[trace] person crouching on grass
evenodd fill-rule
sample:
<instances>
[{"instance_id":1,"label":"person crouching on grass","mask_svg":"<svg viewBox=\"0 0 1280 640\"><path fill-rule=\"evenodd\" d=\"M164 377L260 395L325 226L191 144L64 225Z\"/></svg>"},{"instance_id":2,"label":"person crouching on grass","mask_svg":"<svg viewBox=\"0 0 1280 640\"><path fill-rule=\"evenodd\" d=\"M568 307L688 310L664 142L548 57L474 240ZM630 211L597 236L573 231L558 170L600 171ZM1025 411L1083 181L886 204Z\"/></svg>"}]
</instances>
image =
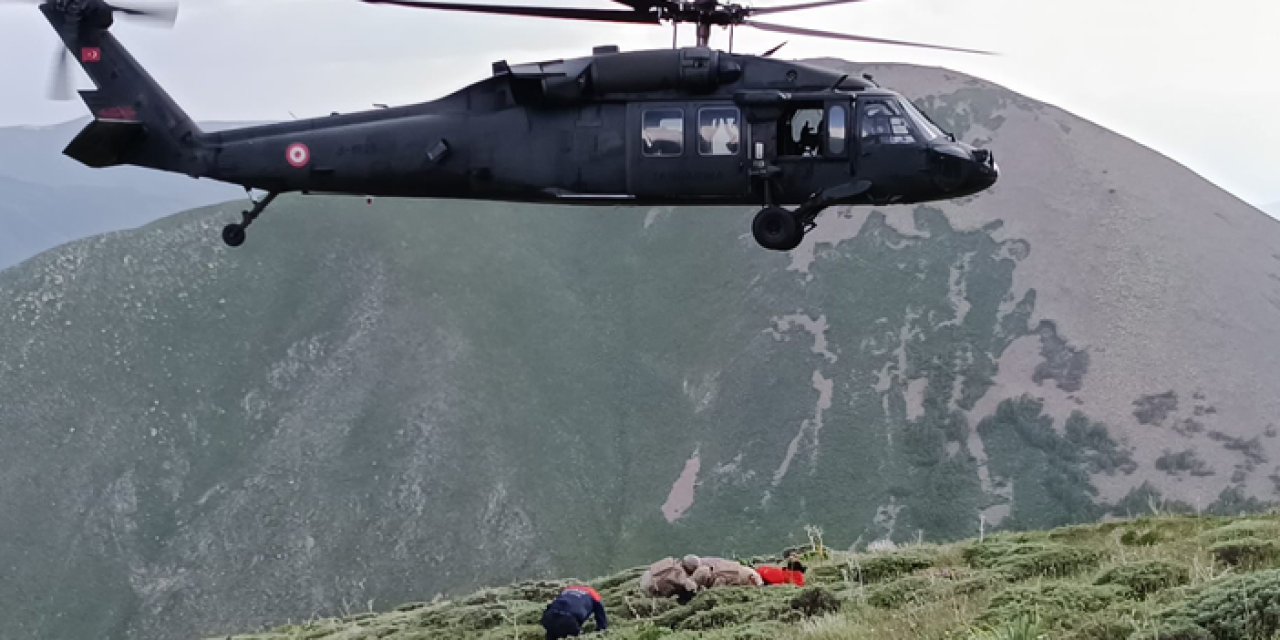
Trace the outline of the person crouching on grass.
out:
<instances>
[{"instance_id":1,"label":"person crouching on grass","mask_svg":"<svg viewBox=\"0 0 1280 640\"><path fill-rule=\"evenodd\" d=\"M607 616L599 592L588 586L577 585L565 588L547 607L540 621L547 633L546 640L558 640L572 636L579 636L582 631L582 624L594 615L596 631L605 631L608 627Z\"/></svg>"}]
</instances>

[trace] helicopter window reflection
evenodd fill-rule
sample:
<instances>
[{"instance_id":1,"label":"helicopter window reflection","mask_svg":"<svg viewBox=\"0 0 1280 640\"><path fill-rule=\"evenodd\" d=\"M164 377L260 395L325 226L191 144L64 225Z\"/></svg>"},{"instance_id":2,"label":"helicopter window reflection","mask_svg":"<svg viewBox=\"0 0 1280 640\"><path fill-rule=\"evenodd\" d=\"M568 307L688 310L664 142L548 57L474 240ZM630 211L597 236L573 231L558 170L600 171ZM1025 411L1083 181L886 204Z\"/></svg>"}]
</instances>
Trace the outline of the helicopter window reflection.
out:
<instances>
[{"instance_id":1,"label":"helicopter window reflection","mask_svg":"<svg viewBox=\"0 0 1280 640\"><path fill-rule=\"evenodd\" d=\"M839 154L844 152L846 131L847 113L846 107L842 105L832 105L829 110L829 133L828 152L832 154Z\"/></svg>"},{"instance_id":2,"label":"helicopter window reflection","mask_svg":"<svg viewBox=\"0 0 1280 640\"><path fill-rule=\"evenodd\" d=\"M642 115L642 132L643 152L644 156L678 156L682 154L684 138L683 134L684 114L681 109L655 109L644 111Z\"/></svg>"},{"instance_id":3,"label":"helicopter window reflection","mask_svg":"<svg viewBox=\"0 0 1280 640\"><path fill-rule=\"evenodd\" d=\"M906 118L898 106L892 102L881 100L873 100L864 103L860 120L860 135L862 139L887 144L915 144L915 138Z\"/></svg>"},{"instance_id":4,"label":"helicopter window reflection","mask_svg":"<svg viewBox=\"0 0 1280 640\"><path fill-rule=\"evenodd\" d=\"M740 139L739 112L736 107L711 107L700 109L698 114L699 148L699 153L703 155L734 155L738 154Z\"/></svg>"}]
</instances>

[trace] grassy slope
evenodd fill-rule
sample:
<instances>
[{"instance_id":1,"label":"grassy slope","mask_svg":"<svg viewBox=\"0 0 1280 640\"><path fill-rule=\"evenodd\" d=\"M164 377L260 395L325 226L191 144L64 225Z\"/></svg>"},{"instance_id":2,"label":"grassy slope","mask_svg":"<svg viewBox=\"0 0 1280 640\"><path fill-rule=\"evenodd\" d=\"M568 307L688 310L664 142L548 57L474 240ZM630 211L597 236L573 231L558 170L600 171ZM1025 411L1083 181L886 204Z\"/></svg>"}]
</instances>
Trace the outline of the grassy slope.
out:
<instances>
[{"instance_id":1,"label":"grassy slope","mask_svg":"<svg viewBox=\"0 0 1280 640\"><path fill-rule=\"evenodd\" d=\"M687 607L645 597L637 591L638 567L591 581L605 598L614 628L604 637L620 639L802 638L808 640L1004 639L1037 638L1208 640L1266 640L1280 637L1280 515L1241 518L1168 516L1067 527L1041 532L1002 534L945 545L911 545L888 551L856 553L830 552L825 559L812 559L809 588L725 589L702 593ZM543 608L565 581L539 581L486 590L455 600L406 604L389 613L367 613L295 624L237 640L350 640L380 638L399 640L437 638L542 639L537 621Z\"/></svg>"}]
</instances>

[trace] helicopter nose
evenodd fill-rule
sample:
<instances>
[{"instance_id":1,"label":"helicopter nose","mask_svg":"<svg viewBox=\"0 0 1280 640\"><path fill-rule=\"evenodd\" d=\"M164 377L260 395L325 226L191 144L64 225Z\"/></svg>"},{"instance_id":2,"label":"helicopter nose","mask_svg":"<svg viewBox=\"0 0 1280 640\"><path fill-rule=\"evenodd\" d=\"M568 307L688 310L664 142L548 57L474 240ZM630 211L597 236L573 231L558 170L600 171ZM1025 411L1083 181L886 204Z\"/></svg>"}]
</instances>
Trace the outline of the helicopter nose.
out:
<instances>
[{"instance_id":1,"label":"helicopter nose","mask_svg":"<svg viewBox=\"0 0 1280 640\"><path fill-rule=\"evenodd\" d=\"M995 163L993 153L985 149L976 149L964 143L945 141L930 147L931 179L937 189L941 191L944 197L959 197L979 192L993 185L998 177L998 169Z\"/></svg>"},{"instance_id":2,"label":"helicopter nose","mask_svg":"<svg viewBox=\"0 0 1280 640\"><path fill-rule=\"evenodd\" d=\"M999 170L994 158L994 153L986 149L974 149L971 153L973 162L975 166L970 176L974 192L981 191L994 185L999 176Z\"/></svg>"}]
</instances>

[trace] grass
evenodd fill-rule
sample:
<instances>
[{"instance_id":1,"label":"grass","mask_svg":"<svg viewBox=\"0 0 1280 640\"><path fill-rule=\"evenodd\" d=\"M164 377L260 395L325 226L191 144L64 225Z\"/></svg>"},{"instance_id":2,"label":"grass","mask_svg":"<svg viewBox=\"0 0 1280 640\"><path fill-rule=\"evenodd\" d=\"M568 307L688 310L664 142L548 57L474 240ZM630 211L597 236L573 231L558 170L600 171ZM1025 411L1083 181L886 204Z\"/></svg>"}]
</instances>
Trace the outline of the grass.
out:
<instances>
[{"instance_id":1,"label":"grass","mask_svg":"<svg viewBox=\"0 0 1280 640\"><path fill-rule=\"evenodd\" d=\"M1271 540L1280 528L1280 514L1235 518L1206 516L1166 515L1025 533L1006 533L943 545L912 545L882 552L854 553L823 549L823 557L811 552L809 587L729 588L704 592L685 607L638 593L638 567L589 581L603 593L613 626L605 637L620 640L739 640L789 638L808 640L1273 640L1280 631L1280 559ZM453 599L403 605L389 612L309 621L253 635L235 636L235 640L422 640L433 638L492 640L541 640L540 613L567 580L527 581Z\"/></svg>"}]
</instances>

